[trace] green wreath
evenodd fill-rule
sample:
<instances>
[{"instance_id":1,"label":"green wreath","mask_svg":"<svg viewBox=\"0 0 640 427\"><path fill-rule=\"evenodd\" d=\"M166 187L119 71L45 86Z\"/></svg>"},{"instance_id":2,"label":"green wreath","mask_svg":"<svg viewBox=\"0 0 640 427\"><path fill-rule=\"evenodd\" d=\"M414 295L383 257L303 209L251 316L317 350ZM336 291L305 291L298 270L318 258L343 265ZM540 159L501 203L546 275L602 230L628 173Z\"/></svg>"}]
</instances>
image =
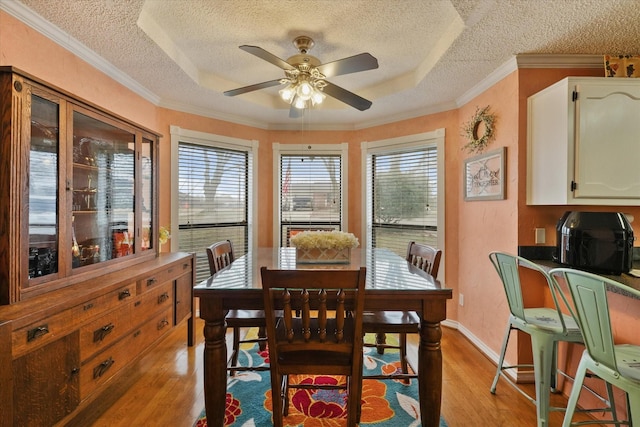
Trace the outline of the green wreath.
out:
<instances>
[{"instance_id":1,"label":"green wreath","mask_svg":"<svg viewBox=\"0 0 640 427\"><path fill-rule=\"evenodd\" d=\"M488 113L489 105L481 109L478 107L474 115L462 128L462 135L470 141L462 147L471 153L481 153L493 138L495 115ZM480 124L484 124L484 131L482 135L478 135L478 132Z\"/></svg>"}]
</instances>

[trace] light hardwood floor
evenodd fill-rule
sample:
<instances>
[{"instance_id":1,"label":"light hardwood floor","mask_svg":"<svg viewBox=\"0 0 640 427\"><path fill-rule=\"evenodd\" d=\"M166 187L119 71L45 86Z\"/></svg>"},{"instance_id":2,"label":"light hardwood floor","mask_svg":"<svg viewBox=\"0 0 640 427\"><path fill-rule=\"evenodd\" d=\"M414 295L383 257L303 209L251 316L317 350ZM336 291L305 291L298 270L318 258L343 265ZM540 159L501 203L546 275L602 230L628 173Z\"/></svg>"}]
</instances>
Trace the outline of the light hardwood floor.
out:
<instances>
[{"instance_id":1,"label":"light hardwood floor","mask_svg":"<svg viewBox=\"0 0 640 427\"><path fill-rule=\"evenodd\" d=\"M147 426L162 427L191 427L204 407L202 364L203 339L202 334L203 322L197 318L196 325L197 345L188 349L186 343L186 324L175 329L152 353L145 356L138 365L138 369L122 387L116 387L104 401L105 408L91 411L84 419L79 419L77 425L113 427ZM443 387L442 414L450 427L474 426L485 427L530 427L536 425L535 407L504 381L499 383L496 395L492 395L489 390L495 371L495 365L480 352L457 330L443 327L442 351L443 355ZM563 414L559 412L552 412L550 427L561 426ZM561 396L553 396L552 405L563 406L567 401ZM416 340L411 344L415 352ZM528 389L533 392L533 386Z\"/></svg>"}]
</instances>

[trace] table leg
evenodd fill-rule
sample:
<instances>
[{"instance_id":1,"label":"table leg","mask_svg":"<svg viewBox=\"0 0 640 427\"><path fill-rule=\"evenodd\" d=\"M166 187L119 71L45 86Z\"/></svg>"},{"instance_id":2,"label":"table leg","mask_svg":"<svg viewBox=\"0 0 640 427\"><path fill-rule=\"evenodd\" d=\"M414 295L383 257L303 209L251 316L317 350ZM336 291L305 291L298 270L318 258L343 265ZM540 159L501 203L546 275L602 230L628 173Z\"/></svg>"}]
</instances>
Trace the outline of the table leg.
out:
<instances>
[{"instance_id":1,"label":"table leg","mask_svg":"<svg viewBox=\"0 0 640 427\"><path fill-rule=\"evenodd\" d=\"M441 338L442 334L439 322L429 322L422 320L418 356L419 394L421 417L423 426L434 427L438 427L440 423L440 415L442 384L442 365Z\"/></svg>"},{"instance_id":2,"label":"table leg","mask_svg":"<svg viewBox=\"0 0 640 427\"><path fill-rule=\"evenodd\" d=\"M207 423L209 427L223 427L224 421L226 398L226 389L227 371L226 367L227 353L225 334L226 328L224 314L221 306L214 301L208 301L204 298L200 298L200 317L205 320L204 333L204 392Z\"/></svg>"},{"instance_id":3,"label":"table leg","mask_svg":"<svg viewBox=\"0 0 640 427\"><path fill-rule=\"evenodd\" d=\"M384 333L377 333L376 336L377 353L380 354L384 354L384 346L386 343L386 334Z\"/></svg>"}]
</instances>

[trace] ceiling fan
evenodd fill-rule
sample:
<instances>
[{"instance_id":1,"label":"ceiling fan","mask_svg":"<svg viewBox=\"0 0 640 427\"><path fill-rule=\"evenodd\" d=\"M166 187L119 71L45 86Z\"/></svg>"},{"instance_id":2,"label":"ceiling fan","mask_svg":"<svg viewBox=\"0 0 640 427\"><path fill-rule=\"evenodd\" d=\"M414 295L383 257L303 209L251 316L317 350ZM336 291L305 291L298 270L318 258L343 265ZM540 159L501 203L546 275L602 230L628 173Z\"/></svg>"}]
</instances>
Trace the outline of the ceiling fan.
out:
<instances>
[{"instance_id":1,"label":"ceiling fan","mask_svg":"<svg viewBox=\"0 0 640 427\"><path fill-rule=\"evenodd\" d=\"M234 96L257 90L280 85L288 85L279 92L282 99L291 104L290 117L299 117L304 108L322 102L326 94L361 111L368 109L372 104L372 102L334 84L330 83L326 79L331 77L379 68L377 59L368 53L364 53L323 64L315 57L307 53L315 44L311 38L306 36L299 36L292 41L300 53L290 57L285 61L257 46L243 45L239 48L252 54L284 70L286 77L239 88L223 92L227 96Z\"/></svg>"}]
</instances>

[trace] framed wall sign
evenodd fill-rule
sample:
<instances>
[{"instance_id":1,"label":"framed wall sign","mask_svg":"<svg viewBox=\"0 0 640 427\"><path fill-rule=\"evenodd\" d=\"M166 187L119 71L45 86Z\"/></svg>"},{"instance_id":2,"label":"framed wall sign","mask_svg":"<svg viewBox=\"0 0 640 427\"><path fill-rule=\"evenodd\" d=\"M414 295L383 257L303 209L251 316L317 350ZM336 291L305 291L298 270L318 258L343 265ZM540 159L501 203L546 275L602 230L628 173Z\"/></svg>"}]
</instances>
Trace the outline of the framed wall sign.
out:
<instances>
[{"instance_id":1,"label":"framed wall sign","mask_svg":"<svg viewBox=\"0 0 640 427\"><path fill-rule=\"evenodd\" d=\"M505 164L506 146L502 148L469 158L465 160L463 169L464 197L464 201L487 200L498 200L505 199Z\"/></svg>"}]
</instances>

